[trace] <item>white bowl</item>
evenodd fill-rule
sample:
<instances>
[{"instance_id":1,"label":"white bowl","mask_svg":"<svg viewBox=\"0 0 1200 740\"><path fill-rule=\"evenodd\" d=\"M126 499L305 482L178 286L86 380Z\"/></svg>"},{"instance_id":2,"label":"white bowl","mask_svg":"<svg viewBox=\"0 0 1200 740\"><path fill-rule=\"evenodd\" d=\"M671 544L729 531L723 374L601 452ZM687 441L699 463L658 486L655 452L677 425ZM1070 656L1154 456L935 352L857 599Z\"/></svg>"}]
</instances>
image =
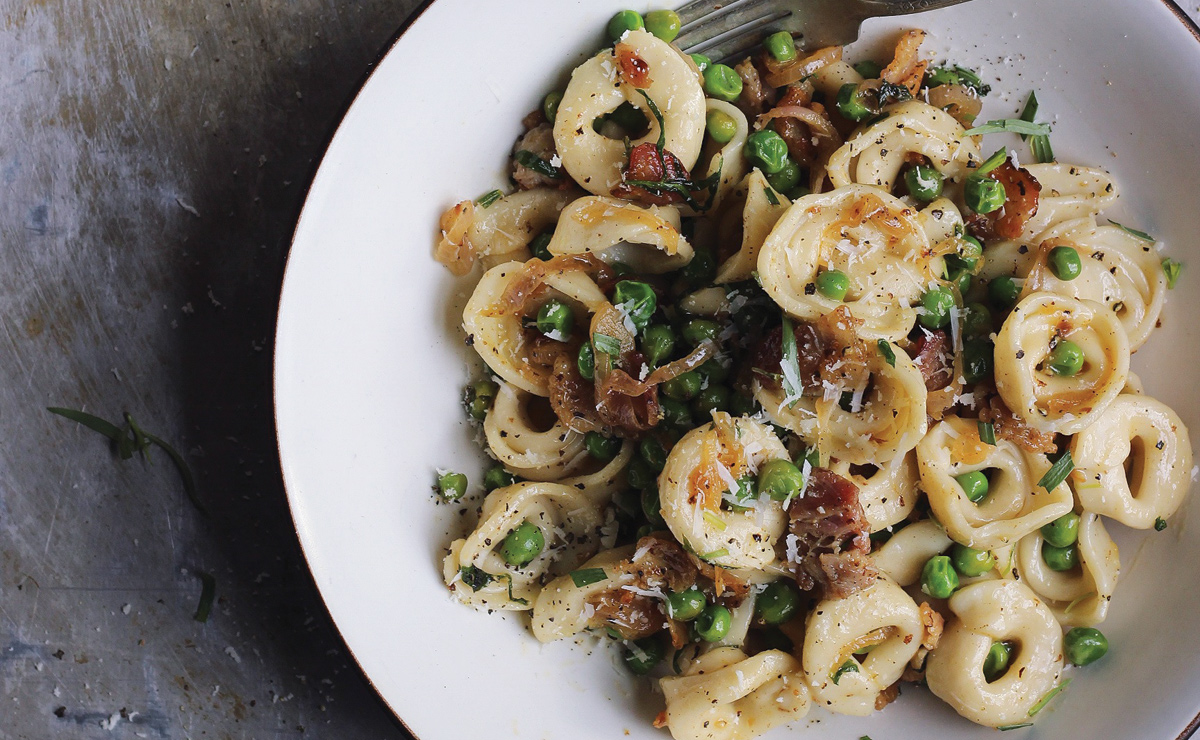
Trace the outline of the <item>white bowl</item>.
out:
<instances>
[{"instance_id":1,"label":"white bowl","mask_svg":"<svg viewBox=\"0 0 1200 740\"><path fill-rule=\"evenodd\" d=\"M468 471L476 482L483 463L460 405L460 388L479 366L458 328L469 281L457 281L430 258L440 212L454 202L504 185L503 170L521 118L601 44L604 24L627 0L438 0L425 8L374 72L343 121L312 185L289 258L278 323L275 392L281 462L296 527L317 584L348 646L384 700L420 740L505 737L565 739L666 737L649 726L662 703L649 684L616 667L607 648L571 644L538 645L520 618L477 613L451 600L439 576L443 548L462 527L458 509L437 504L430 487L438 465ZM851 56L904 28L925 27L940 58L982 68L998 92L986 100L983 119L1015 115L1031 87L1037 89L1059 159L1111 169L1126 193L1113 218L1156 234L1175 256L1194 261L1172 293L1160 329L1133 361L1151 394L1172 405L1193 430L1200 429L1200 321L1200 262L1193 241L1200 232L1200 145L1200 42L1163 1L1135 0L1098 4L1091 0L980 0L948 10L872 23ZM1200 540L1189 535L1200 525L1200 507L1189 506L1160 534L1117 531L1124 570L1104 629L1113 647L1105 661L1073 672L1074 682L1026 735L1042 738L1176 738L1200 712ZM970 725L923 689L906 688L900 701L868 719L834 717L819 711L770 737L907 739L932 737L993 738L995 731Z\"/></svg>"}]
</instances>

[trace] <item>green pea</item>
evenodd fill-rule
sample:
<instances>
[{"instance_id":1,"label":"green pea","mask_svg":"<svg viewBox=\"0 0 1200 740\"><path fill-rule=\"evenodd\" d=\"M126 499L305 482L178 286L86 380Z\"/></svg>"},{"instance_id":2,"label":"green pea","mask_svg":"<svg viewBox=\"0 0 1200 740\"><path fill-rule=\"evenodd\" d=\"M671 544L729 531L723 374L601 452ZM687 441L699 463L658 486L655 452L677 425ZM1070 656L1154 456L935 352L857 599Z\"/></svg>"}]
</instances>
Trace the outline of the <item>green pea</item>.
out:
<instances>
[{"instance_id":1,"label":"green pea","mask_svg":"<svg viewBox=\"0 0 1200 740\"><path fill-rule=\"evenodd\" d=\"M1082 348L1077 344L1067 339L1060 339L1051 350L1047 363L1049 369L1054 375L1070 377L1078 374L1083 368L1085 361Z\"/></svg>"},{"instance_id":2,"label":"green pea","mask_svg":"<svg viewBox=\"0 0 1200 740\"><path fill-rule=\"evenodd\" d=\"M489 491L513 485L516 481L516 477L505 469L502 465L496 465L486 471L483 480L484 488Z\"/></svg>"},{"instance_id":3,"label":"green pea","mask_svg":"<svg viewBox=\"0 0 1200 740\"><path fill-rule=\"evenodd\" d=\"M663 383L663 391L667 397L680 401L688 401L698 395L701 389L702 379L695 371L689 371Z\"/></svg>"},{"instance_id":4,"label":"green pea","mask_svg":"<svg viewBox=\"0 0 1200 740\"><path fill-rule=\"evenodd\" d=\"M730 389L723 385L713 384L702 390L692 402L692 410L696 418L708 419L714 411L724 411L728 409L732 393Z\"/></svg>"},{"instance_id":5,"label":"green pea","mask_svg":"<svg viewBox=\"0 0 1200 740\"><path fill-rule=\"evenodd\" d=\"M758 481L759 492L764 492L771 498L778 501L782 501L798 497L804 488L804 477L799 468L789 460L783 459L772 459L764 464L759 472Z\"/></svg>"},{"instance_id":6,"label":"green pea","mask_svg":"<svg viewBox=\"0 0 1200 740\"><path fill-rule=\"evenodd\" d=\"M970 289L972 282L972 275L970 271L962 267L957 267L949 272L947 276L950 281L956 286L960 295L965 295Z\"/></svg>"},{"instance_id":7,"label":"green pea","mask_svg":"<svg viewBox=\"0 0 1200 740\"><path fill-rule=\"evenodd\" d=\"M639 443L639 453L653 471L657 472L661 472L665 464L668 454L668 450L654 437L646 437Z\"/></svg>"},{"instance_id":8,"label":"green pea","mask_svg":"<svg viewBox=\"0 0 1200 740\"><path fill-rule=\"evenodd\" d=\"M558 91L552 91L545 96L542 107L544 115L548 122L553 124L556 118L557 111L563 98L563 93Z\"/></svg>"},{"instance_id":9,"label":"green pea","mask_svg":"<svg viewBox=\"0 0 1200 740\"><path fill-rule=\"evenodd\" d=\"M705 92L712 97L728 102L735 102L742 92L743 84L741 78L735 70L727 65L717 63L709 65L703 72Z\"/></svg>"},{"instance_id":10,"label":"green pea","mask_svg":"<svg viewBox=\"0 0 1200 740\"><path fill-rule=\"evenodd\" d=\"M614 305L622 307L638 331L643 330L649 323L657 307L657 299L654 289L648 284L640 281L622 280L617 283L614 289L613 298Z\"/></svg>"},{"instance_id":11,"label":"green pea","mask_svg":"<svg viewBox=\"0 0 1200 740\"><path fill-rule=\"evenodd\" d=\"M854 70L865 79L870 79L879 78L883 70L883 66L873 60L863 60L853 65Z\"/></svg>"},{"instance_id":12,"label":"green pea","mask_svg":"<svg viewBox=\"0 0 1200 740\"><path fill-rule=\"evenodd\" d=\"M983 247L979 240L969 235L964 234L960 238L960 246L958 255L970 269L974 270L977 260L982 257L983 251Z\"/></svg>"},{"instance_id":13,"label":"green pea","mask_svg":"<svg viewBox=\"0 0 1200 740\"><path fill-rule=\"evenodd\" d=\"M594 358L594 351L590 342L586 342L580 347L577 358L577 365L580 375L586 380L593 380L595 363Z\"/></svg>"},{"instance_id":14,"label":"green pea","mask_svg":"<svg viewBox=\"0 0 1200 740\"><path fill-rule=\"evenodd\" d=\"M682 591L670 593L667 598L667 610L669 618L681 621L690 621L701 615L707 605L707 601L703 592L694 586Z\"/></svg>"},{"instance_id":15,"label":"green pea","mask_svg":"<svg viewBox=\"0 0 1200 740\"><path fill-rule=\"evenodd\" d=\"M959 578L949 557L942 555L932 557L928 560L922 570L921 581L923 592L935 598L947 599L959 588Z\"/></svg>"},{"instance_id":16,"label":"green pea","mask_svg":"<svg viewBox=\"0 0 1200 740\"><path fill-rule=\"evenodd\" d=\"M624 277L632 274L633 272L632 268L624 262L614 261L609 266L617 277Z\"/></svg>"},{"instance_id":17,"label":"green pea","mask_svg":"<svg viewBox=\"0 0 1200 740\"><path fill-rule=\"evenodd\" d=\"M802 179L802 172L798 164L789 156L786 157L782 168L777 172L766 176L768 182L775 191L782 193L786 193L792 190L800 184Z\"/></svg>"},{"instance_id":18,"label":"green pea","mask_svg":"<svg viewBox=\"0 0 1200 740\"><path fill-rule=\"evenodd\" d=\"M506 563L518 567L524 566L537 557L542 551L545 545L545 538L540 528L528 521L524 521L506 536L501 545L500 551Z\"/></svg>"},{"instance_id":19,"label":"green pea","mask_svg":"<svg viewBox=\"0 0 1200 740\"><path fill-rule=\"evenodd\" d=\"M950 320L950 312L956 309L955 299L952 293L944 288L939 287L927 290L922 299L922 310L917 320L928 329L937 329L947 325Z\"/></svg>"},{"instance_id":20,"label":"green pea","mask_svg":"<svg viewBox=\"0 0 1200 740\"><path fill-rule=\"evenodd\" d=\"M439 475L437 482L438 491L440 496L448 501L456 501L462 498L465 494L468 483L466 475L454 472L448 472Z\"/></svg>"},{"instance_id":21,"label":"green pea","mask_svg":"<svg viewBox=\"0 0 1200 740\"><path fill-rule=\"evenodd\" d=\"M988 335L992 327L992 319L990 310L983 303L973 302L965 305L961 326L964 333L968 336Z\"/></svg>"},{"instance_id":22,"label":"green pea","mask_svg":"<svg viewBox=\"0 0 1200 740\"><path fill-rule=\"evenodd\" d=\"M592 458L602 462L611 461L620 451L622 443L619 439L606 437L594 431L588 431L585 436L584 441L585 449Z\"/></svg>"},{"instance_id":23,"label":"green pea","mask_svg":"<svg viewBox=\"0 0 1200 740\"><path fill-rule=\"evenodd\" d=\"M641 517L640 492L632 489L624 489L616 492L613 496L612 501L616 508L615 512L618 517L623 520L628 520Z\"/></svg>"},{"instance_id":24,"label":"green pea","mask_svg":"<svg viewBox=\"0 0 1200 740\"><path fill-rule=\"evenodd\" d=\"M679 34L681 26L681 19L675 11L667 9L653 10L646 14L644 20L646 30L656 37L669 43L675 39Z\"/></svg>"},{"instance_id":25,"label":"green pea","mask_svg":"<svg viewBox=\"0 0 1200 740\"><path fill-rule=\"evenodd\" d=\"M1050 569L1059 572L1065 572L1074 569L1078 564L1078 549L1076 545L1072 545L1065 547L1057 547L1043 542L1042 551L1042 558Z\"/></svg>"},{"instance_id":26,"label":"green pea","mask_svg":"<svg viewBox=\"0 0 1200 740\"><path fill-rule=\"evenodd\" d=\"M632 10L623 10L614 15L607 25L607 32L609 37L613 42L617 42L623 37L626 32L643 29L645 25L643 18L640 14Z\"/></svg>"},{"instance_id":27,"label":"green pea","mask_svg":"<svg viewBox=\"0 0 1200 740\"><path fill-rule=\"evenodd\" d=\"M630 671L636 675L644 675L650 672L666 655L666 647L662 639L658 634L637 641L633 643L634 648L627 649L624 660Z\"/></svg>"},{"instance_id":28,"label":"green pea","mask_svg":"<svg viewBox=\"0 0 1200 740\"><path fill-rule=\"evenodd\" d=\"M816 289L824 296L832 300L841 301L846 297L850 287L849 277L843 272L838 270L824 270L818 274L815 280Z\"/></svg>"},{"instance_id":29,"label":"green pea","mask_svg":"<svg viewBox=\"0 0 1200 740\"><path fill-rule=\"evenodd\" d=\"M803 197L811 194L811 189L804 185L798 185L783 194L793 202Z\"/></svg>"},{"instance_id":30,"label":"green pea","mask_svg":"<svg viewBox=\"0 0 1200 740\"><path fill-rule=\"evenodd\" d=\"M719 604L713 604L706 607L693 623L693 628L697 636L706 642L718 642L728 634L732 623L732 615L729 609Z\"/></svg>"},{"instance_id":31,"label":"green pea","mask_svg":"<svg viewBox=\"0 0 1200 740\"><path fill-rule=\"evenodd\" d=\"M951 556L955 569L964 576L973 577L982 575L992 570L996 564L996 558L990 550L977 550L957 543L952 547Z\"/></svg>"},{"instance_id":32,"label":"green pea","mask_svg":"<svg viewBox=\"0 0 1200 740\"><path fill-rule=\"evenodd\" d=\"M972 210L980 214L986 214L991 213L999 209L1004 205L1006 198L1005 188L1000 182L986 177L969 177L965 186L964 195L966 205Z\"/></svg>"},{"instance_id":33,"label":"green pea","mask_svg":"<svg viewBox=\"0 0 1200 740\"><path fill-rule=\"evenodd\" d=\"M860 94L859 87L856 83L848 83L840 87L835 106L840 114L849 121L861 122L879 113L874 106L869 105L865 95Z\"/></svg>"},{"instance_id":34,"label":"green pea","mask_svg":"<svg viewBox=\"0 0 1200 740\"><path fill-rule=\"evenodd\" d=\"M975 503L982 501L987 495L989 491L989 481L986 475L981 471L975 471L956 476L956 481L962 489L969 500Z\"/></svg>"},{"instance_id":35,"label":"green pea","mask_svg":"<svg viewBox=\"0 0 1200 740\"><path fill-rule=\"evenodd\" d=\"M681 271L681 274L691 287L695 288L711 284L716 277L717 265L715 257L711 249L704 247L696 247L692 259Z\"/></svg>"},{"instance_id":36,"label":"green pea","mask_svg":"<svg viewBox=\"0 0 1200 740\"><path fill-rule=\"evenodd\" d=\"M662 396L659 400L663 415L662 421L667 426L680 429L689 429L694 426L691 410L687 404L675 399Z\"/></svg>"},{"instance_id":37,"label":"green pea","mask_svg":"<svg viewBox=\"0 0 1200 740\"><path fill-rule=\"evenodd\" d=\"M752 416L758 413L762 408L752 396L741 393L735 393L730 400L729 406L731 414L735 416Z\"/></svg>"},{"instance_id":38,"label":"green pea","mask_svg":"<svg viewBox=\"0 0 1200 740\"><path fill-rule=\"evenodd\" d=\"M905 181L910 195L921 202L931 202L942 194L944 186L944 178L938 170L930 166L920 165L910 169L906 174Z\"/></svg>"},{"instance_id":39,"label":"green pea","mask_svg":"<svg viewBox=\"0 0 1200 740\"><path fill-rule=\"evenodd\" d=\"M702 75L708 67L712 65L712 60L708 56L701 54L691 54L690 57L696 65Z\"/></svg>"},{"instance_id":40,"label":"green pea","mask_svg":"<svg viewBox=\"0 0 1200 740\"><path fill-rule=\"evenodd\" d=\"M767 175L776 174L784 168L788 155L787 144L778 133L770 129L765 129L753 133L748 136L744 149L745 155L753 165L757 166Z\"/></svg>"},{"instance_id":41,"label":"green pea","mask_svg":"<svg viewBox=\"0 0 1200 740\"><path fill-rule=\"evenodd\" d=\"M658 528L667 526L661 512L661 504L660 497L657 485L651 485L643 489L641 498L641 502L643 513L650 524Z\"/></svg>"},{"instance_id":42,"label":"green pea","mask_svg":"<svg viewBox=\"0 0 1200 740\"><path fill-rule=\"evenodd\" d=\"M529 248L531 253L534 257L543 261L547 261L551 259L553 255L549 252L548 247L552 240L553 235L553 231L548 231L540 234L533 239L529 244Z\"/></svg>"},{"instance_id":43,"label":"green pea","mask_svg":"<svg viewBox=\"0 0 1200 740\"><path fill-rule=\"evenodd\" d=\"M1046 542L1055 547L1063 548L1071 546L1077 542L1080 519L1079 515L1073 512L1068 513L1045 525L1041 529L1042 536Z\"/></svg>"},{"instance_id":44,"label":"green pea","mask_svg":"<svg viewBox=\"0 0 1200 740\"><path fill-rule=\"evenodd\" d=\"M474 383L466 389L466 399L468 411L472 418L482 421L490 409L499 389L498 383L488 380L482 380Z\"/></svg>"},{"instance_id":45,"label":"green pea","mask_svg":"<svg viewBox=\"0 0 1200 740\"><path fill-rule=\"evenodd\" d=\"M960 76L951 69L943 68L937 68L928 71L925 82L926 86L931 88L943 85L958 84L961 82Z\"/></svg>"},{"instance_id":46,"label":"green pea","mask_svg":"<svg viewBox=\"0 0 1200 740\"><path fill-rule=\"evenodd\" d=\"M633 458L626 469L627 480L629 485L639 490L644 490L649 487L656 485L656 474L646 462L639 456Z\"/></svg>"},{"instance_id":47,"label":"green pea","mask_svg":"<svg viewBox=\"0 0 1200 740\"><path fill-rule=\"evenodd\" d=\"M705 362L696 368L696 372L705 380L711 384L716 383L724 383L729 377L731 373L731 364L725 364L728 360L722 362L722 357L718 357Z\"/></svg>"},{"instance_id":48,"label":"green pea","mask_svg":"<svg viewBox=\"0 0 1200 740\"><path fill-rule=\"evenodd\" d=\"M715 341L721 331L721 326L718 322L708 319L692 319L683 328L682 333L685 340L694 347L699 345L707 341Z\"/></svg>"},{"instance_id":49,"label":"green pea","mask_svg":"<svg viewBox=\"0 0 1200 740\"><path fill-rule=\"evenodd\" d=\"M754 606L755 614L763 622L770 625L779 625L789 620L798 612L801 602L801 595L794 582L784 579L774 581L767 585L759 595Z\"/></svg>"},{"instance_id":50,"label":"green pea","mask_svg":"<svg viewBox=\"0 0 1200 740\"><path fill-rule=\"evenodd\" d=\"M648 364L652 367L656 367L664 363L673 353L675 345L675 334L669 326L661 325L654 325L646 328L641 339L642 351L646 358Z\"/></svg>"},{"instance_id":51,"label":"green pea","mask_svg":"<svg viewBox=\"0 0 1200 740\"><path fill-rule=\"evenodd\" d=\"M986 655L983 667L983 673L986 680L990 683L1004 675L1007 670L1011 660L1013 650L1011 645L1006 642L994 642Z\"/></svg>"},{"instance_id":52,"label":"green pea","mask_svg":"<svg viewBox=\"0 0 1200 740\"><path fill-rule=\"evenodd\" d=\"M994 345L987 339L982 337L965 340L963 348L963 375L967 383L974 384L992 375L993 369Z\"/></svg>"},{"instance_id":53,"label":"green pea","mask_svg":"<svg viewBox=\"0 0 1200 740\"><path fill-rule=\"evenodd\" d=\"M1048 256L1049 267L1054 275L1059 279L1065 281L1070 281L1078 277L1082 269L1082 264L1078 253L1074 248L1065 246L1058 246L1051 249Z\"/></svg>"},{"instance_id":54,"label":"green pea","mask_svg":"<svg viewBox=\"0 0 1200 740\"><path fill-rule=\"evenodd\" d=\"M638 527L635 533L635 540L640 540L644 537L654 532L656 528L652 525L647 523Z\"/></svg>"},{"instance_id":55,"label":"green pea","mask_svg":"<svg viewBox=\"0 0 1200 740\"><path fill-rule=\"evenodd\" d=\"M794 60L797 54L794 38L788 31L780 31L769 36L764 40L763 45L767 52L776 60L780 62L786 62Z\"/></svg>"},{"instance_id":56,"label":"green pea","mask_svg":"<svg viewBox=\"0 0 1200 740\"><path fill-rule=\"evenodd\" d=\"M566 341L570 336L574 321L573 312L569 306L558 300L553 299L542 305L539 311L536 322L537 329L547 337L559 341Z\"/></svg>"},{"instance_id":57,"label":"green pea","mask_svg":"<svg viewBox=\"0 0 1200 740\"><path fill-rule=\"evenodd\" d=\"M737 133L738 125L734 118L720 110L711 110L706 117L706 129L711 138L718 143L722 144L729 143Z\"/></svg>"},{"instance_id":58,"label":"green pea","mask_svg":"<svg viewBox=\"0 0 1200 740\"><path fill-rule=\"evenodd\" d=\"M1098 660L1106 654L1109 647L1107 639L1098 629L1087 627L1075 627L1068 631L1064 638L1064 650L1066 658L1073 664L1077 666L1085 666Z\"/></svg>"},{"instance_id":59,"label":"green pea","mask_svg":"<svg viewBox=\"0 0 1200 740\"><path fill-rule=\"evenodd\" d=\"M994 306L1002 310L1007 310L1015 304L1021 293L1021 288L1012 277L1000 276L991 280L988 285L988 296Z\"/></svg>"}]
</instances>

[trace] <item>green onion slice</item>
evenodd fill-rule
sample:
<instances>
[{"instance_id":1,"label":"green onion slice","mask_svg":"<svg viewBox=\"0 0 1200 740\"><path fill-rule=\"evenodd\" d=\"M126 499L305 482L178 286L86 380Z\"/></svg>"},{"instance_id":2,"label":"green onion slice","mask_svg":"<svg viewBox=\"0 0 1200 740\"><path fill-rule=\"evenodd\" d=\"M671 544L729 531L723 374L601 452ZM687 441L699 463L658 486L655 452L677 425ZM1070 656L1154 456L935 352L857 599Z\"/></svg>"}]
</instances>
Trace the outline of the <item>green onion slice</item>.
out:
<instances>
[{"instance_id":1,"label":"green onion slice","mask_svg":"<svg viewBox=\"0 0 1200 740\"><path fill-rule=\"evenodd\" d=\"M890 343L884 339L880 339L877 343L878 350L890 367L896 367L896 355Z\"/></svg>"},{"instance_id":2,"label":"green onion slice","mask_svg":"<svg viewBox=\"0 0 1200 740\"><path fill-rule=\"evenodd\" d=\"M570 576L575 585L580 588L597 583L604 580L608 577L605 571L601 568L585 568L570 572Z\"/></svg>"},{"instance_id":3,"label":"green onion slice","mask_svg":"<svg viewBox=\"0 0 1200 740\"><path fill-rule=\"evenodd\" d=\"M978 430L979 436L982 442L989 445L996 446L995 426L992 422L979 421L978 424Z\"/></svg>"},{"instance_id":4,"label":"green onion slice","mask_svg":"<svg viewBox=\"0 0 1200 740\"><path fill-rule=\"evenodd\" d=\"M1066 450L1062 455L1043 476L1038 482L1038 486L1043 488L1048 492L1052 491L1065 481L1074 468L1074 464L1069 450Z\"/></svg>"},{"instance_id":5,"label":"green onion slice","mask_svg":"<svg viewBox=\"0 0 1200 740\"><path fill-rule=\"evenodd\" d=\"M1034 123L1017 118L1018 119L1002 119L989 121L985 124L967 130L964 135L980 135L1005 132L1015 133L1025 135L1047 135L1051 133L1050 125Z\"/></svg>"},{"instance_id":6,"label":"green onion slice","mask_svg":"<svg viewBox=\"0 0 1200 740\"><path fill-rule=\"evenodd\" d=\"M1028 717L1034 717L1056 696L1065 690L1071 684L1071 679L1067 678L1052 689L1035 704L1028 712Z\"/></svg>"}]
</instances>

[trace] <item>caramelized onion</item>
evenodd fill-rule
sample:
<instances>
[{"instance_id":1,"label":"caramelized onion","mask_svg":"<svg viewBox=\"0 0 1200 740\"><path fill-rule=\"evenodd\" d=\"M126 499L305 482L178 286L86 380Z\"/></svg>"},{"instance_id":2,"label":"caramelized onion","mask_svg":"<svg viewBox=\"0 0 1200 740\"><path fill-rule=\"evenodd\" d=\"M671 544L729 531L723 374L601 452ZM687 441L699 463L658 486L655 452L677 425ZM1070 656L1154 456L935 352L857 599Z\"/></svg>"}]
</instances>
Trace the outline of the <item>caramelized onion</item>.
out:
<instances>
[{"instance_id":1,"label":"caramelized onion","mask_svg":"<svg viewBox=\"0 0 1200 740\"><path fill-rule=\"evenodd\" d=\"M931 88L928 92L928 101L931 105L947 112L965 127L969 127L978 115L982 107L982 101L972 89L960 84L945 84Z\"/></svg>"},{"instance_id":2,"label":"caramelized onion","mask_svg":"<svg viewBox=\"0 0 1200 740\"><path fill-rule=\"evenodd\" d=\"M598 281L611 280L612 272L609 266L593 254L583 254L557 256L547 261L536 259L530 260L511 281L498 302L488 310L488 316L497 316L521 313L530 299L549 277L574 272L586 272Z\"/></svg>"},{"instance_id":3,"label":"caramelized onion","mask_svg":"<svg viewBox=\"0 0 1200 740\"><path fill-rule=\"evenodd\" d=\"M843 49L840 45L821 48L809 56L781 63L768 56L764 62L767 72L764 80L773 87L781 87L795 83L808 77L828 65L842 59Z\"/></svg>"},{"instance_id":4,"label":"caramelized onion","mask_svg":"<svg viewBox=\"0 0 1200 740\"><path fill-rule=\"evenodd\" d=\"M474 249L467 237L467 233L474 221L474 201L465 200L446 210L441 216L439 224L442 236L435 249L434 258L446 267L456 276L464 276L470 272L475 260Z\"/></svg>"}]
</instances>

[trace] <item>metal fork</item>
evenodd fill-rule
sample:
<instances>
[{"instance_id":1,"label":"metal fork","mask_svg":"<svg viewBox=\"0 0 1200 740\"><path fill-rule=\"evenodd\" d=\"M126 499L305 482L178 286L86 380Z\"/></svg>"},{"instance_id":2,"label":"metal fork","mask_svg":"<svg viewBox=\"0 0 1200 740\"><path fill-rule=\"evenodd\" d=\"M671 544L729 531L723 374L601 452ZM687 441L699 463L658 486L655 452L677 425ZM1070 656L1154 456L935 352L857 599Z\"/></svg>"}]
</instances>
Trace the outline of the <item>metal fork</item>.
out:
<instances>
[{"instance_id":1,"label":"metal fork","mask_svg":"<svg viewBox=\"0 0 1200 740\"><path fill-rule=\"evenodd\" d=\"M847 44L857 40L862 22L867 18L908 14L937 9L959 4L968 0L731 0L723 3L719 0L692 0L677 10L682 23L681 32L675 43L689 53L702 53L717 61L723 61L749 52L771 34L780 31L788 31L799 38L803 46L812 49L826 46Z\"/></svg>"}]
</instances>

